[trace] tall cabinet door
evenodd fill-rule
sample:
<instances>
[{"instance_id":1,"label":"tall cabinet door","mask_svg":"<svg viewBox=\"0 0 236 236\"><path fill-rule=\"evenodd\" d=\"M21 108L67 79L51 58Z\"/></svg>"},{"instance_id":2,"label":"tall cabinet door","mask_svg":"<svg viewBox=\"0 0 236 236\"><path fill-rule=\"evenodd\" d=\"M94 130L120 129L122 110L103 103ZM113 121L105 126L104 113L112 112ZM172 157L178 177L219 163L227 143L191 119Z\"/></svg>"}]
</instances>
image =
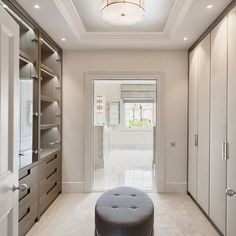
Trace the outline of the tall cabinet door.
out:
<instances>
[{"instance_id":1,"label":"tall cabinet door","mask_svg":"<svg viewBox=\"0 0 236 236\"><path fill-rule=\"evenodd\" d=\"M225 231L226 203L225 205L226 199L225 191L226 187L226 161L223 156L223 144L226 140L226 115L227 93L227 23L227 16L215 27L211 34L211 101L210 124L210 216L220 230L224 233Z\"/></svg>"},{"instance_id":2,"label":"tall cabinet door","mask_svg":"<svg viewBox=\"0 0 236 236\"><path fill-rule=\"evenodd\" d=\"M228 148L229 154L229 158L227 161L227 187L229 190L228 194L227 199L227 236L236 236L236 194L232 194L234 193L229 191L231 190L236 192L236 91L236 33L236 8L229 13L228 20L228 133L227 131L228 136L229 150Z\"/></svg>"},{"instance_id":3,"label":"tall cabinet door","mask_svg":"<svg viewBox=\"0 0 236 236\"><path fill-rule=\"evenodd\" d=\"M189 60L190 60L189 75L189 142L188 157L189 155L188 164L188 190L191 195L196 199L197 185L197 147L196 143L197 125L197 98L198 76L198 53L197 48L191 52Z\"/></svg>"},{"instance_id":4,"label":"tall cabinet door","mask_svg":"<svg viewBox=\"0 0 236 236\"><path fill-rule=\"evenodd\" d=\"M210 120L209 121L210 115L210 52L211 54L210 47L210 33L200 44L198 48L199 65L198 68L199 73L198 80L198 155L197 186L197 200L199 204L205 211L207 214L209 211L209 161L210 141L209 136L210 136L209 132Z\"/></svg>"}]
</instances>

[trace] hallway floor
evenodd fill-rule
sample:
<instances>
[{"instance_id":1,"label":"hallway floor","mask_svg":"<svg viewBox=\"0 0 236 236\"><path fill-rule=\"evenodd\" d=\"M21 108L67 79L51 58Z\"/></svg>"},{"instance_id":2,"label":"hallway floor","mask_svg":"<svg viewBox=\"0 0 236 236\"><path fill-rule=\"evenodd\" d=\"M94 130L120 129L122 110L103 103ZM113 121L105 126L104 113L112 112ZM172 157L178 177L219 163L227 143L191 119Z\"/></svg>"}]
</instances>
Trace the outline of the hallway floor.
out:
<instances>
[{"instance_id":1,"label":"hallway floor","mask_svg":"<svg viewBox=\"0 0 236 236\"><path fill-rule=\"evenodd\" d=\"M37 223L26 236L94 236L94 210L96 201L101 194L102 193L92 193L90 194L61 194L58 198L50 207L41 218L40 222ZM154 236L215 236L219 235L212 226L188 195L172 194L157 194L153 193L149 195L154 202L155 211L154 228Z\"/></svg>"},{"instance_id":2,"label":"hallway floor","mask_svg":"<svg viewBox=\"0 0 236 236\"><path fill-rule=\"evenodd\" d=\"M142 189L148 190L152 189L153 185L152 159L153 157L152 150L113 150L105 159L104 164L104 168L96 169L95 172L94 189L99 190L103 190L118 186L130 186Z\"/></svg>"}]
</instances>

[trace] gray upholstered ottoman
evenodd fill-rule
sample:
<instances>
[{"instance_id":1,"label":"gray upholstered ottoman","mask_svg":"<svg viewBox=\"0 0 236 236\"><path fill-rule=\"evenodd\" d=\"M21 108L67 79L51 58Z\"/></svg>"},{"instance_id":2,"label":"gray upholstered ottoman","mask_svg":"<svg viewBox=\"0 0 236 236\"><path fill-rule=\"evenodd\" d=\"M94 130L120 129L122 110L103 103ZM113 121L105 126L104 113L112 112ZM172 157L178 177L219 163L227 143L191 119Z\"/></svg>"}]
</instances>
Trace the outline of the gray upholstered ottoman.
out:
<instances>
[{"instance_id":1,"label":"gray upholstered ottoman","mask_svg":"<svg viewBox=\"0 0 236 236\"><path fill-rule=\"evenodd\" d=\"M154 209L153 203L149 196L141 191L134 188L128 187L119 187L108 191L101 195L96 204L95 211L95 236L153 236Z\"/></svg>"}]
</instances>

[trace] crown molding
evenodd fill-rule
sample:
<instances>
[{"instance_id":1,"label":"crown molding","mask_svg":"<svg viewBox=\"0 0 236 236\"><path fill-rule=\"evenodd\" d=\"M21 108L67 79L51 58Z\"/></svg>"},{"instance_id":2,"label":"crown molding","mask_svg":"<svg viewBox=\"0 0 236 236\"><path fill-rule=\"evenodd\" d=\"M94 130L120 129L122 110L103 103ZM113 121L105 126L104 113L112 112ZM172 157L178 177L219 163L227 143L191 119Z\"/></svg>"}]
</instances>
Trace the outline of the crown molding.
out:
<instances>
[{"instance_id":1,"label":"crown molding","mask_svg":"<svg viewBox=\"0 0 236 236\"><path fill-rule=\"evenodd\" d=\"M88 32L85 27L82 20L77 11L72 0L53 0L56 6L66 21L67 23L74 33L78 40L133 40L137 41L150 40L158 40L162 41L165 40L169 40L172 33L176 31L181 24L188 11L192 4L194 0L176 0L169 16L167 22L163 31L161 32Z\"/></svg>"},{"instance_id":2,"label":"crown molding","mask_svg":"<svg viewBox=\"0 0 236 236\"><path fill-rule=\"evenodd\" d=\"M194 1L195 0L175 0L175 2L168 19L164 30L165 33L171 35L169 34L173 34L176 31L183 21L185 17L188 12Z\"/></svg>"},{"instance_id":3,"label":"crown molding","mask_svg":"<svg viewBox=\"0 0 236 236\"><path fill-rule=\"evenodd\" d=\"M86 32L86 30L82 21L76 10L72 1L73 0L65 0L67 1L61 0L53 0L54 4L55 4L59 11L62 15L78 39L80 39L81 35L85 34Z\"/></svg>"}]
</instances>

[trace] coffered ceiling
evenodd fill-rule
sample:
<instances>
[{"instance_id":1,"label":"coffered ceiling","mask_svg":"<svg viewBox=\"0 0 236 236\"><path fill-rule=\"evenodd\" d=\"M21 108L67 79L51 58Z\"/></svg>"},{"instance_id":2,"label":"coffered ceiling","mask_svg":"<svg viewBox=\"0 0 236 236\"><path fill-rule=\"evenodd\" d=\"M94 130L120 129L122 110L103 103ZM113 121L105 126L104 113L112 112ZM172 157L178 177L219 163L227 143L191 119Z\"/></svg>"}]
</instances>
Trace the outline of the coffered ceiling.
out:
<instances>
[{"instance_id":1,"label":"coffered ceiling","mask_svg":"<svg viewBox=\"0 0 236 236\"><path fill-rule=\"evenodd\" d=\"M146 11L143 21L135 25L129 26L114 26L104 21L101 15L101 0L16 0L51 36L62 48L67 50L86 49L188 49L193 43L213 21L230 2L232 0L145 0ZM34 8L35 3L39 5L39 9ZM212 9L205 8L212 3ZM63 37L67 41L60 41ZM188 38L188 40L183 40L183 38Z\"/></svg>"},{"instance_id":2,"label":"coffered ceiling","mask_svg":"<svg viewBox=\"0 0 236 236\"><path fill-rule=\"evenodd\" d=\"M72 0L72 1L79 16L80 16L85 28L89 32L130 32L128 31L135 32L160 32L164 31L165 26L175 2L175 0L145 0L145 16L143 20L139 23L135 25L129 26L115 26L108 23L102 19L101 14L101 1L88 0L84 1L78 0Z\"/></svg>"}]
</instances>

